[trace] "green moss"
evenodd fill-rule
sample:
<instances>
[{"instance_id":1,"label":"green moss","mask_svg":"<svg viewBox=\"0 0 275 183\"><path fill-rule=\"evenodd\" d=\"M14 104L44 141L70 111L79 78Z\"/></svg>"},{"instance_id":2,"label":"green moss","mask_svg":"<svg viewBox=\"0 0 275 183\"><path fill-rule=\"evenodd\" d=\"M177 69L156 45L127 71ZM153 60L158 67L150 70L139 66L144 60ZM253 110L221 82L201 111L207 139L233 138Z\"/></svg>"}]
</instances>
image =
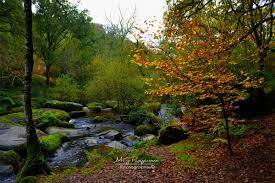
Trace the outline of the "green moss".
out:
<instances>
[{"instance_id":1,"label":"green moss","mask_svg":"<svg viewBox=\"0 0 275 183\"><path fill-rule=\"evenodd\" d=\"M69 116L67 112L61 110L51 109L45 109L41 108L43 109L34 109L33 112L33 120L36 121L40 118L44 116L49 115L53 116L61 120L65 120L69 119ZM2 116L0 116L0 126L9 125L24 125L24 112L20 112L16 113L13 113ZM14 121L13 119L15 119L21 121L23 121L19 123ZM45 113L47 114L44 114Z\"/></svg>"},{"instance_id":2,"label":"green moss","mask_svg":"<svg viewBox=\"0 0 275 183\"><path fill-rule=\"evenodd\" d=\"M97 113L101 112L102 108L103 108L103 104L94 102L92 103L90 103L87 105L91 112Z\"/></svg>"},{"instance_id":3,"label":"green moss","mask_svg":"<svg viewBox=\"0 0 275 183\"><path fill-rule=\"evenodd\" d=\"M127 153L118 149L112 148L102 145L97 148L86 152L89 160L88 170L85 170L91 172L100 170L108 164L115 161L117 158L118 157L126 157L127 155Z\"/></svg>"},{"instance_id":4,"label":"green moss","mask_svg":"<svg viewBox=\"0 0 275 183\"><path fill-rule=\"evenodd\" d=\"M177 156L177 157L179 161L176 166L176 168L181 169L179 170L183 170L189 168L195 168L198 164L198 159L190 155L186 154L181 154Z\"/></svg>"},{"instance_id":5,"label":"green moss","mask_svg":"<svg viewBox=\"0 0 275 183\"><path fill-rule=\"evenodd\" d=\"M157 135L158 133L159 128L153 125L141 125L136 128L134 133L136 134L134 135L143 136L141 135L152 134Z\"/></svg>"},{"instance_id":6,"label":"green moss","mask_svg":"<svg viewBox=\"0 0 275 183\"><path fill-rule=\"evenodd\" d=\"M18 166L20 163L21 158L15 151L11 150L7 151L0 151L0 162L2 162L6 164L9 164L14 166Z\"/></svg>"},{"instance_id":7,"label":"green moss","mask_svg":"<svg viewBox=\"0 0 275 183\"><path fill-rule=\"evenodd\" d=\"M0 126L9 125L23 125L23 123L18 123L12 120L15 119L16 119L24 121L24 113L22 112L18 112L20 113L13 113L2 116L0 116Z\"/></svg>"},{"instance_id":8,"label":"green moss","mask_svg":"<svg viewBox=\"0 0 275 183\"><path fill-rule=\"evenodd\" d=\"M157 138L154 138L154 139L146 141L137 141L139 142L135 143L134 148L137 149L144 148L142 149L152 148L150 147L159 145L158 142Z\"/></svg>"},{"instance_id":9,"label":"green moss","mask_svg":"<svg viewBox=\"0 0 275 183\"><path fill-rule=\"evenodd\" d=\"M151 162L147 162L148 163L150 164L148 165L152 165L152 164L157 166L158 165L161 163L162 159L160 156L155 155L151 155L143 152L137 149L135 149L130 152L130 157L133 159L141 160L148 160ZM146 162L146 161L145 162L144 166L145 164L146 166Z\"/></svg>"},{"instance_id":10,"label":"green moss","mask_svg":"<svg viewBox=\"0 0 275 183\"><path fill-rule=\"evenodd\" d=\"M67 123L69 122L62 121L58 118L56 113L50 112L47 112L43 113L36 121L36 125L37 123L36 127L41 130L45 130L47 128L51 126L54 126L68 128L74 128L73 124Z\"/></svg>"},{"instance_id":11,"label":"green moss","mask_svg":"<svg viewBox=\"0 0 275 183\"><path fill-rule=\"evenodd\" d=\"M104 117L102 116L96 116L93 118L93 122L98 123L99 122L103 122L104 121Z\"/></svg>"},{"instance_id":12,"label":"green moss","mask_svg":"<svg viewBox=\"0 0 275 183\"><path fill-rule=\"evenodd\" d=\"M45 136L39 139L41 145L42 151L50 154L54 153L57 149L61 147L64 142L68 140L68 139L65 135L59 134L54 134L46 136Z\"/></svg>"},{"instance_id":13,"label":"green moss","mask_svg":"<svg viewBox=\"0 0 275 183\"><path fill-rule=\"evenodd\" d=\"M64 102L56 100L50 100L52 101L47 101L45 105L45 107L50 108L63 110L67 112L75 111L79 111L82 110L83 106L80 104L72 102Z\"/></svg>"}]
</instances>

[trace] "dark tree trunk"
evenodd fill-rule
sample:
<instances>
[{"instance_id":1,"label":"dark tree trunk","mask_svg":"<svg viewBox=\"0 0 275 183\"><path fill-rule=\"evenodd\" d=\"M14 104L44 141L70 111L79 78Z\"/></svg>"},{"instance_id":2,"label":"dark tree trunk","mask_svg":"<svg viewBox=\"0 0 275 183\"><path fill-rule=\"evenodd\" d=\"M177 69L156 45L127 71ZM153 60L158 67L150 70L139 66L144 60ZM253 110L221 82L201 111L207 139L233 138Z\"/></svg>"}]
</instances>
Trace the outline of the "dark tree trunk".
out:
<instances>
[{"instance_id":1,"label":"dark tree trunk","mask_svg":"<svg viewBox=\"0 0 275 183\"><path fill-rule=\"evenodd\" d=\"M261 71L263 71L265 66L265 57L267 56L266 51L262 51L260 52L259 53L259 66Z\"/></svg>"},{"instance_id":2,"label":"dark tree trunk","mask_svg":"<svg viewBox=\"0 0 275 183\"><path fill-rule=\"evenodd\" d=\"M30 175L34 175L40 173L48 172L48 168L43 157L40 147L34 124L32 118L32 111L31 94L32 74L34 61L33 60L33 53L32 30L32 10L31 8L32 4L32 0L24 0L25 22L25 42L26 46L25 65L24 91L24 108L26 124L27 140L27 159L17 178L16 182L20 182L26 176Z\"/></svg>"},{"instance_id":3,"label":"dark tree trunk","mask_svg":"<svg viewBox=\"0 0 275 183\"><path fill-rule=\"evenodd\" d=\"M227 138L227 144L230 157L231 156L233 155L233 152L231 144L231 139L229 131L229 124L228 117L226 113L225 104L224 99L222 95L219 95L219 98L222 105L222 114L225 121L226 134Z\"/></svg>"},{"instance_id":4,"label":"dark tree trunk","mask_svg":"<svg viewBox=\"0 0 275 183\"><path fill-rule=\"evenodd\" d=\"M50 85L50 66L46 66L46 83L49 88Z\"/></svg>"}]
</instances>

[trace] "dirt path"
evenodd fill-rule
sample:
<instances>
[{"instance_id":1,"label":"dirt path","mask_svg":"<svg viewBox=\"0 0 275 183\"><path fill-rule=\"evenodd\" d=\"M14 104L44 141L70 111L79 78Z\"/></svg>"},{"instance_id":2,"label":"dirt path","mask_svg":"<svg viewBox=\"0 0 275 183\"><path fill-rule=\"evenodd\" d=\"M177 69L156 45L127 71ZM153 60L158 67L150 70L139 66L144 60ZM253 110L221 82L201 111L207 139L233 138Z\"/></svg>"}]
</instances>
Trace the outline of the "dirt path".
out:
<instances>
[{"instance_id":1,"label":"dirt path","mask_svg":"<svg viewBox=\"0 0 275 183\"><path fill-rule=\"evenodd\" d=\"M265 121L265 129L261 131L261 133L253 135L242 140L242 142L234 144L235 155L233 157L229 157L226 152L226 148L218 148L208 151L196 152L199 156L206 153L210 154L209 160L205 161L202 167L195 170L174 171L173 167L176 163L176 157L168 150L168 146L162 147L155 149L151 149L148 153L159 155L165 159L163 163L157 168L153 170L138 170L120 169L114 164L108 166L102 170L89 176L85 176L80 174L71 176L62 181L65 183L93 183L91 182L100 183L186 183L192 182L207 183L243 183L252 183L256 182L265 183L270 183L275 182L274 172L275 168L274 166L275 132L274 115L270 115ZM246 144L251 148L247 151L240 150L240 143Z\"/></svg>"}]
</instances>

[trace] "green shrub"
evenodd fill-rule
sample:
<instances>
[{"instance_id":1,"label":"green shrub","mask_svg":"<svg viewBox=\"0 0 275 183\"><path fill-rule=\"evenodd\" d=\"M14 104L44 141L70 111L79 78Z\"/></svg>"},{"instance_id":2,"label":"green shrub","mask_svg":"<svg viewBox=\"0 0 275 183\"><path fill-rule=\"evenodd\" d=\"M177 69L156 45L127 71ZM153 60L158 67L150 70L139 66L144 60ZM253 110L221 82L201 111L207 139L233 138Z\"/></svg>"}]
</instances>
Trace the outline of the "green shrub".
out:
<instances>
[{"instance_id":1,"label":"green shrub","mask_svg":"<svg viewBox=\"0 0 275 183\"><path fill-rule=\"evenodd\" d=\"M151 102L149 103L144 103L142 107L142 109L148 112L151 112L155 114L158 114L159 110L160 112L161 107L161 103L159 102Z\"/></svg>"},{"instance_id":2,"label":"green shrub","mask_svg":"<svg viewBox=\"0 0 275 183\"><path fill-rule=\"evenodd\" d=\"M0 151L0 162L2 162L9 165L18 166L20 163L21 157L14 151L12 150L8 150L10 151Z\"/></svg>"},{"instance_id":3,"label":"green shrub","mask_svg":"<svg viewBox=\"0 0 275 183\"><path fill-rule=\"evenodd\" d=\"M153 125L140 125L137 127L136 128L134 133L136 133L134 134L140 136L148 134L152 134L157 135L158 133L159 128Z\"/></svg>"},{"instance_id":4,"label":"green shrub","mask_svg":"<svg viewBox=\"0 0 275 183\"><path fill-rule=\"evenodd\" d=\"M50 108L63 110L67 112L75 111L79 111L82 110L83 106L83 105L77 103L71 102L64 102L56 100L50 100L52 101L48 101L45 103L45 107Z\"/></svg>"},{"instance_id":5,"label":"green shrub","mask_svg":"<svg viewBox=\"0 0 275 183\"><path fill-rule=\"evenodd\" d=\"M43 152L50 154L54 153L57 149L61 147L63 143L67 141L68 139L65 135L59 134L53 134L46 136L42 137L39 139L41 146Z\"/></svg>"},{"instance_id":6,"label":"green shrub","mask_svg":"<svg viewBox=\"0 0 275 183\"><path fill-rule=\"evenodd\" d=\"M159 127L162 125L163 121L163 120L151 112L147 112L143 110L139 109L140 110L134 110L129 113L129 120L130 124L137 125L148 124L152 124Z\"/></svg>"},{"instance_id":7,"label":"green shrub","mask_svg":"<svg viewBox=\"0 0 275 183\"><path fill-rule=\"evenodd\" d=\"M139 78L139 72L135 66L131 64L127 64L124 62L117 62L113 61L115 62L110 62L103 65L98 71L95 75L93 80L87 85L86 90L87 96L90 101L99 100L104 101L111 100L119 102L118 108L123 111L128 111L128 109L132 107L134 103L142 98L144 94L144 85L143 80Z\"/></svg>"},{"instance_id":8,"label":"green shrub","mask_svg":"<svg viewBox=\"0 0 275 183\"><path fill-rule=\"evenodd\" d=\"M240 124L234 125L230 123L229 126L229 131L230 135L234 138L240 138L244 137L249 134L249 132L253 129L255 129L256 128L251 125L247 124ZM226 132L225 125L222 123L221 123L215 127L212 133L212 136L215 137L224 137L226 136Z\"/></svg>"},{"instance_id":9,"label":"green shrub","mask_svg":"<svg viewBox=\"0 0 275 183\"><path fill-rule=\"evenodd\" d=\"M80 100L79 95L80 97L81 90L79 86L76 83L71 77L67 75L63 75L56 80L56 86L50 89L51 94L51 98L58 100L65 101L72 101L76 102Z\"/></svg>"}]
</instances>

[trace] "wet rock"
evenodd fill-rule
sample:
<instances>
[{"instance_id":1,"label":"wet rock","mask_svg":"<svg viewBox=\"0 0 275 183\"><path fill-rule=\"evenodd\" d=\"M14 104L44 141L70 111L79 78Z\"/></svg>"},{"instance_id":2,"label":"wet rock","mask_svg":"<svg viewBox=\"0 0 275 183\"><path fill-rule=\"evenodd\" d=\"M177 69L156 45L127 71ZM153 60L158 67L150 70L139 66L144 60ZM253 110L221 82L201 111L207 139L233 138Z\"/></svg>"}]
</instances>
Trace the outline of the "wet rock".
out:
<instances>
[{"instance_id":1,"label":"wet rock","mask_svg":"<svg viewBox=\"0 0 275 183\"><path fill-rule=\"evenodd\" d=\"M0 176L4 177L8 176L13 175L14 171L13 166L12 165L8 165L0 164Z\"/></svg>"},{"instance_id":2,"label":"wet rock","mask_svg":"<svg viewBox=\"0 0 275 183\"><path fill-rule=\"evenodd\" d=\"M12 125L10 126L0 127L0 150L12 150L17 148L21 146L26 143L26 128L22 126L12 126ZM44 136L46 134L39 130L37 130L37 133L38 137Z\"/></svg>"},{"instance_id":3,"label":"wet rock","mask_svg":"<svg viewBox=\"0 0 275 183\"><path fill-rule=\"evenodd\" d=\"M83 107L82 110L83 111L87 113L91 112L89 111L91 110L87 107Z\"/></svg>"},{"instance_id":4,"label":"wet rock","mask_svg":"<svg viewBox=\"0 0 275 183\"><path fill-rule=\"evenodd\" d=\"M129 135L125 137L122 141L122 143L126 145L131 147L135 145L140 139L138 136L134 135Z\"/></svg>"},{"instance_id":5,"label":"wet rock","mask_svg":"<svg viewBox=\"0 0 275 183\"><path fill-rule=\"evenodd\" d=\"M154 139L156 136L152 134L147 134L143 136L140 138L144 141L148 141Z\"/></svg>"},{"instance_id":6,"label":"wet rock","mask_svg":"<svg viewBox=\"0 0 275 183\"><path fill-rule=\"evenodd\" d=\"M96 125L92 124L92 123L91 119L86 117L84 118L78 118L72 119L68 122L72 124L73 124L75 128L79 129L83 129L89 127L90 129L94 127Z\"/></svg>"},{"instance_id":7,"label":"wet rock","mask_svg":"<svg viewBox=\"0 0 275 183\"><path fill-rule=\"evenodd\" d=\"M109 130L99 133L98 136L105 137L103 138L114 140L122 140L123 136L122 136L121 132L111 129L113 130Z\"/></svg>"},{"instance_id":8,"label":"wet rock","mask_svg":"<svg viewBox=\"0 0 275 183\"><path fill-rule=\"evenodd\" d=\"M100 111L102 112L113 112L113 109L111 108L105 108Z\"/></svg>"},{"instance_id":9,"label":"wet rock","mask_svg":"<svg viewBox=\"0 0 275 183\"><path fill-rule=\"evenodd\" d=\"M84 142L87 147L92 147L98 145L99 142L98 141L96 137L87 137L83 139Z\"/></svg>"},{"instance_id":10,"label":"wet rock","mask_svg":"<svg viewBox=\"0 0 275 183\"><path fill-rule=\"evenodd\" d=\"M49 159L48 158L50 167L54 169L67 167L70 166L84 166L88 160L87 157L87 156L83 148L80 146L79 145L77 141L72 141L74 142L68 142L64 143L60 149L56 152L54 157Z\"/></svg>"},{"instance_id":11,"label":"wet rock","mask_svg":"<svg viewBox=\"0 0 275 183\"><path fill-rule=\"evenodd\" d=\"M46 129L46 132L49 134L58 134L58 133L66 136L71 139L74 138L82 137L88 134L88 132L80 129L70 129L58 127L50 127Z\"/></svg>"},{"instance_id":12,"label":"wet rock","mask_svg":"<svg viewBox=\"0 0 275 183\"><path fill-rule=\"evenodd\" d=\"M122 150L127 151L131 150L129 149L130 148L120 142L116 141L113 141L109 143L108 142L107 146L110 147Z\"/></svg>"},{"instance_id":13,"label":"wet rock","mask_svg":"<svg viewBox=\"0 0 275 183\"><path fill-rule=\"evenodd\" d=\"M85 117L86 116L86 112L84 111L71 111L70 114L70 118L74 118Z\"/></svg>"},{"instance_id":14,"label":"wet rock","mask_svg":"<svg viewBox=\"0 0 275 183\"><path fill-rule=\"evenodd\" d=\"M78 111L82 110L83 106L82 104L71 102L64 102L56 100L52 100L47 102L46 101L45 107L50 108L56 109L60 109L68 112L74 111Z\"/></svg>"}]
</instances>

